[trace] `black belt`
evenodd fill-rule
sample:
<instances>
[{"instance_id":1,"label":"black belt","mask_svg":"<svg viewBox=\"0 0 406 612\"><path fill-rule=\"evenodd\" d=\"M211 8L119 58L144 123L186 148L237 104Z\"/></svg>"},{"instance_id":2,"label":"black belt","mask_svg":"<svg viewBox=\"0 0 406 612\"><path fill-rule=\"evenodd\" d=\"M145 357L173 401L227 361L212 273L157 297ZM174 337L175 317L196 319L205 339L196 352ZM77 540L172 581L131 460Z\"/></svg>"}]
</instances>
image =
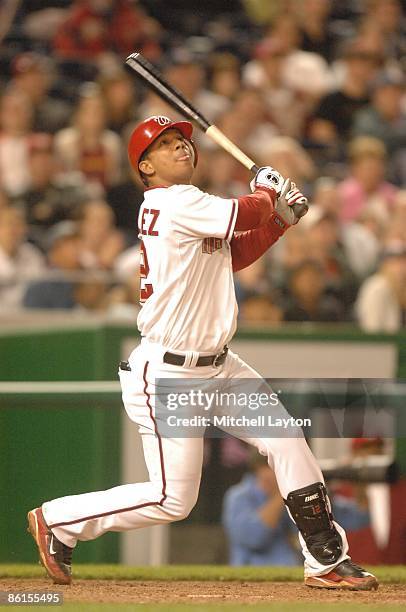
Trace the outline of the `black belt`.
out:
<instances>
[{"instance_id":1,"label":"black belt","mask_svg":"<svg viewBox=\"0 0 406 612\"><path fill-rule=\"evenodd\" d=\"M201 356L198 359L194 367L198 367L214 365L216 367L223 364L226 359L228 351L228 347L225 345L221 353L215 355ZM185 366L186 356L184 355L175 354L170 352L166 352L163 357L163 362L171 365L182 366Z\"/></svg>"}]
</instances>

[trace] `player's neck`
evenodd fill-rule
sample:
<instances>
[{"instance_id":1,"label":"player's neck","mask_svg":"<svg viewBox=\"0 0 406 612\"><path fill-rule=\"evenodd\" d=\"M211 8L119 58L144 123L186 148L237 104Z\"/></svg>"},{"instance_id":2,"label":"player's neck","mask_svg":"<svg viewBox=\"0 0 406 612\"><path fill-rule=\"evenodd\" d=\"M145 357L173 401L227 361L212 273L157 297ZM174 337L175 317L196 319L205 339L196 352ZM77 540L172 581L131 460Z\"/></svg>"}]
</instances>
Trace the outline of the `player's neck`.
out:
<instances>
[{"instance_id":1,"label":"player's neck","mask_svg":"<svg viewBox=\"0 0 406 612\"><path fill-rule=\"evenodd\" d=\"M180 181L174 182L176 181L171 181L163 179L160 180L153 181L149 181L148 185L145 189L145 191L158 188L169 188L176 185L181 184L190 184L190 180Z\"/></svg>"},{"instance_id":2,"label":"player's neck","mask_svg":"<svg viewBox=\"0 0 406 612\"><path fill-rule=\"evenodd\" d=\"M144 192L156 189L163 188L168 188L168 186L166 185L162 185L163 184L159 185L147 186L144 188Z\"/></svg>"}]
</instances>

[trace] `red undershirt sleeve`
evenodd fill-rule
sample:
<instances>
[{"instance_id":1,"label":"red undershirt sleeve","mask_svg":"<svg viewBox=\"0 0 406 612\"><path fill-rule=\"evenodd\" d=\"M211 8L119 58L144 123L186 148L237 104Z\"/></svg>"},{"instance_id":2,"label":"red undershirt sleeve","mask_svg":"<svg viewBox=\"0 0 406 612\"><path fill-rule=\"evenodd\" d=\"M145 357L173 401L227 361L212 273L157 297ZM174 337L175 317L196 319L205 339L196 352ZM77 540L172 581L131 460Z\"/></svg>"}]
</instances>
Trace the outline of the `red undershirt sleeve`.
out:
<instances>
[{"instance_id":1,"label":"red undershirt sleeve","mask_svg":"<svg viewBox=\"0 0 406 612\"><path fill-rule=\"evenodd\" d=\"M269 219L274 209L276 198L276 193L270 189L263 189L259 188L254 193L244 196L238 198L238 211L234 230L239 231L250 230L265 224Z\"/></svg>"},{"instance_id":2,"label":"red undershirt sleeve","mask_svg":"<svg viewBox=\"0 0 406 612\"><path fill-rule=\"evenodd\" d=\"M274 213L269 221L264 225L258 228L247 231L240 234L234 235L230 243L231 247L232 263L233 271L236 272L247 267L262 256L270 246L272 246L285 232L290 226L278 215Z\"/></svg>"}]
</instances>

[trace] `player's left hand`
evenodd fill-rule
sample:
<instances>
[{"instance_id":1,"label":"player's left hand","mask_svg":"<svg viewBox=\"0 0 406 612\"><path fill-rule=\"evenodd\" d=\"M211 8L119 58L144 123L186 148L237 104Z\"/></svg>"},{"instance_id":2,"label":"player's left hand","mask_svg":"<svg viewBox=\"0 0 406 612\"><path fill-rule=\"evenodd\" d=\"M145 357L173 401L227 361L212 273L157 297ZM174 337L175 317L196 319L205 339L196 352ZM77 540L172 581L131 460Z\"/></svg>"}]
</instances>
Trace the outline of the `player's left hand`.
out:
<instances>
[{"instance_id":1,"label":"player's left hand","mask_svg":"<svg viewBox=\"0 0 406 612\"><path fill-rule=\"evenodd\" d=\"M308 212L308 199L300 192L295 183L288 178L284 181L279 198L278 199L275 208L276 212L283 218L285 222L291 225L297 224L300 218Z\"/></svg>"}]
</instances>

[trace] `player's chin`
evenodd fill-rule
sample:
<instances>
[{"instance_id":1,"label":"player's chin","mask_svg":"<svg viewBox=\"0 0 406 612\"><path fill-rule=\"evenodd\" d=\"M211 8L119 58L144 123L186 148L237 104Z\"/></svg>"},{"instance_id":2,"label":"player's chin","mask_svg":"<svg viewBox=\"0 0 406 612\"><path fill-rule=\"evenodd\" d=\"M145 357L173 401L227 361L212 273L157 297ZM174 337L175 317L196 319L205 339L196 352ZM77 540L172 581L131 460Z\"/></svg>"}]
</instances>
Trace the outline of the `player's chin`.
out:
<instances>
[{"instance_id":1,"label":"player's chin","mask_svg":"<svg viewBox=\"0 0 406 612\"><path fill-rule=\"evenodd\" d=\"M190 162L177 162L178 166L177 167L177 178L179 182L189 182L191 179L193 174L194 168L192 163Z\"/></svg>"}]
</instances>

